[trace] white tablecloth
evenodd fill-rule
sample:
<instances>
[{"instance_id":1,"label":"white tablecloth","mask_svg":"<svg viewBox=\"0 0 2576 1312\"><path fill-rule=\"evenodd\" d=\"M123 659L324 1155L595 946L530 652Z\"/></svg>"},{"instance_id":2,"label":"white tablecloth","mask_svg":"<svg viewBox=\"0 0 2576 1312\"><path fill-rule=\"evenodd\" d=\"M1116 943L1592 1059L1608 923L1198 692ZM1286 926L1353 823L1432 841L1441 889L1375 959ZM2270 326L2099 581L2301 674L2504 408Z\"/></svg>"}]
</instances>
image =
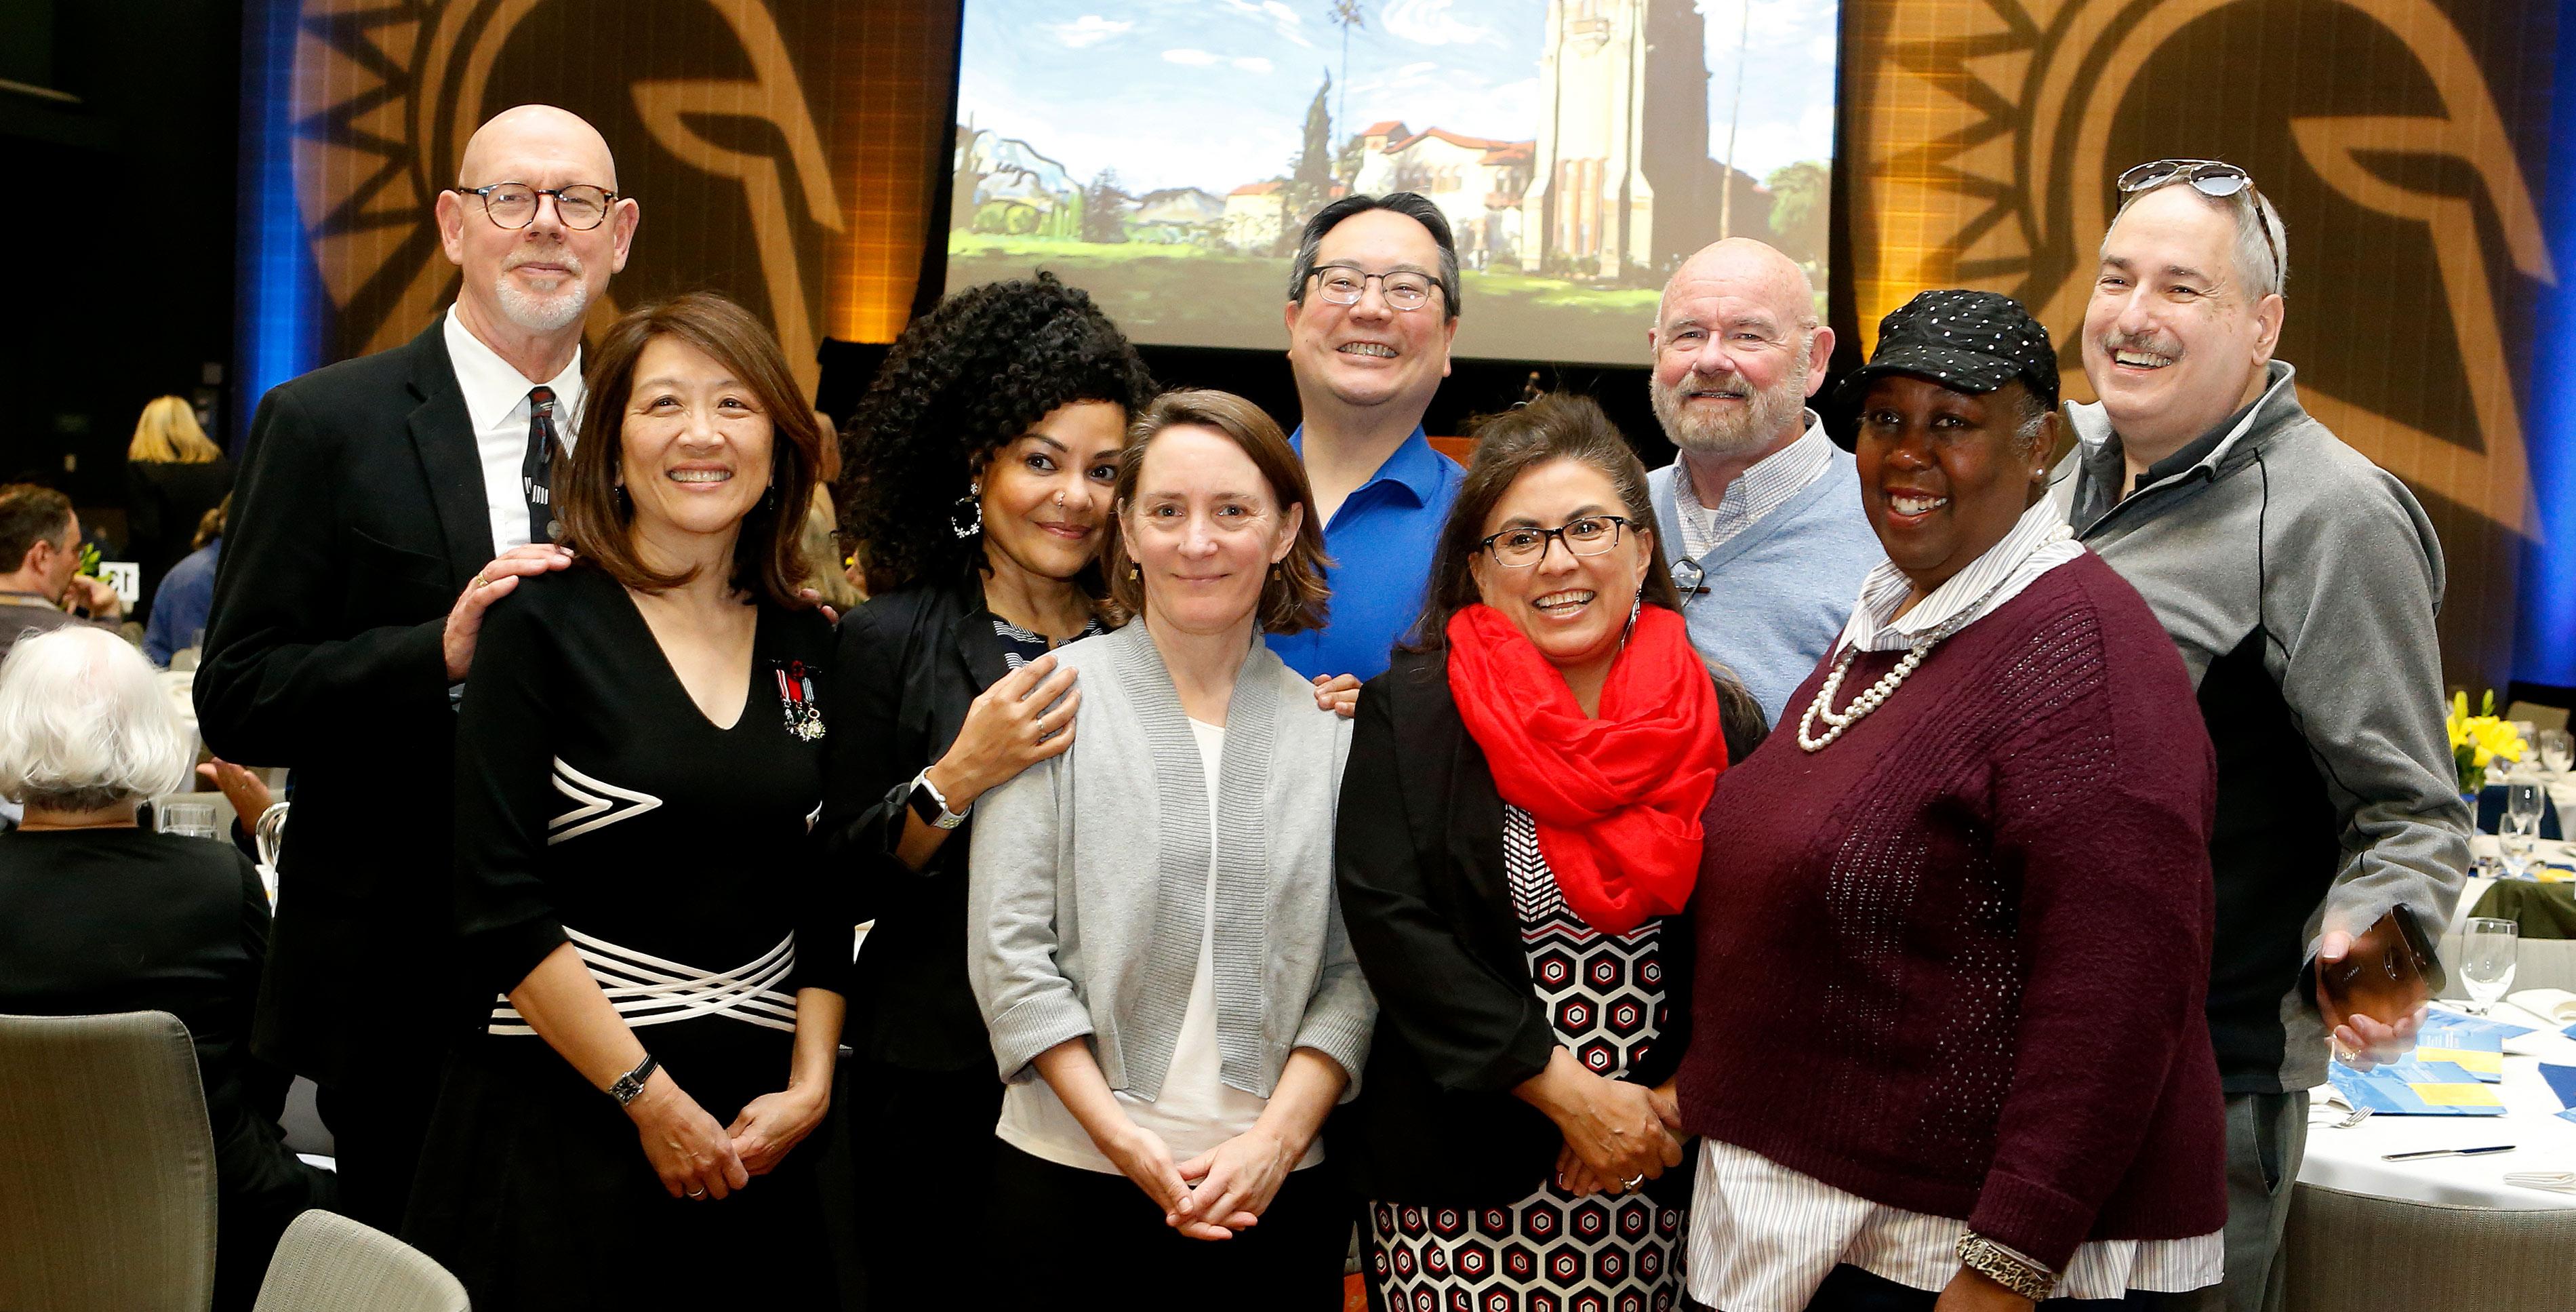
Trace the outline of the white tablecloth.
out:
<instances>
[{"instance_id":1,"label":"white tablecloth","mask_svg":"<svg viewBox=\"0 0 2576 1312\"><path fill-rule=\"evenodd\" d=\"M2502 1117L2374 1116L2349 1129L2333 1129L2323 1110L2314 1110L2299 1181L2349 1192L2441 1204L2519 1210L2576 1209L2576 1194L2529 1189L2504 1183L2507 1172L2576 1171L2576 1124L2556 1116L2562 1105L2537 1072L2537 1064L2576 1065L2576 1044L2527 1013L2501 1002L2488 1015L2499 1022L2535 1027L2536 1032L2507 1041L2500 1097L2508 1110ZM2444 1157L2405 1162L2384 1162L2383 1154L2438 1148L2462 1148L2497 1144L2517 1144L2516 1151L2477 1157ZM2332 1088L2324 1085L2312 1092L2312 1108L2323 1109Z\"/></svg>"}]
</instances>

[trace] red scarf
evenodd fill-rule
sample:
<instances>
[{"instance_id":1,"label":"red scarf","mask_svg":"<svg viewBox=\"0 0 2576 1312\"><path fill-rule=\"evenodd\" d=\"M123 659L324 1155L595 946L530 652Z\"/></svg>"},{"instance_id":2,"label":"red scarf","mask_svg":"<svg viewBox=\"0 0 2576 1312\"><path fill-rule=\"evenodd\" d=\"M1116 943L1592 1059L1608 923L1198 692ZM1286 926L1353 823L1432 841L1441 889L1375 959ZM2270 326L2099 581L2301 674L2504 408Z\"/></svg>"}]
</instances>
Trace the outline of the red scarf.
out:
<instances>
[{"instance_id":1,"label":"red scarf","mask_svg":"<svg viewBox=\"0 0 2576 1312\"><path fill-rule=\"evenodd\" d=\"M1683 908L1692 890L1701 859L1702 815L1727 758L1711 674L1691 646L1682 616L1661 606L1644 606L1602 689L1598 718L1586 717L1563 677L1512 622L1485 604L1472 604L1455 613L1448 625L1450 689L1467 729L1487 756L1501 798L1532 814L1541 850L1571 910L1596 930L1616 935Z\"/></svg>"}]
</instances>

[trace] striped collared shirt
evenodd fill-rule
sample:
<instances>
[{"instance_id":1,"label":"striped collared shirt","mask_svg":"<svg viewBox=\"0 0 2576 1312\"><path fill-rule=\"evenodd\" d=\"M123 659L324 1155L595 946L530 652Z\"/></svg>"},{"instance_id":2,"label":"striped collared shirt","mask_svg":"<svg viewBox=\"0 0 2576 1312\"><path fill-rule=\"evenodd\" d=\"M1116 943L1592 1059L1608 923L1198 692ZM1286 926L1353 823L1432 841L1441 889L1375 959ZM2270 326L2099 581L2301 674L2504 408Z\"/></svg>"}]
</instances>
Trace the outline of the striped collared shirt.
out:
<instances>
[{"instance_id":1,"label":"striped collared shirt","mask_svg":"<svg viewBox=\"0 0 2576 1312\"><path fill-rule=\"evenodd\" d=\"M1835 1264L1849 1264L1913 1289L1939 1292L1962 1267L1955 1248L1965 1223L1877 1204L1727 1142L1703 1139L1695 1177L1685 1269L1691 1300L1730 1312L1800 1312ZM2059 1277L2054 1297L2115 1301L2132 1289L2178 1293L2220 1283L2225 1257L2223 1230L2183 1240L2088 1240L2077 1247Z\"/></svg>"},{"instance_id":2,"label":"striped collared shirt","mask_svg":"<svg viewBox=\"0 0 2576 1312\"><path fill-rule=\"evenodd\" d=\"M1704 507L1697 495L1686 454L1673 480L1674 503L1682 537L1683 557L1699 559L1747 529L1823 475L1829 466L1832 447L1818 415L1811 410L1805 412L1806 427L1802 435L1780 450L1750 465L1728 485L1716 507Z\"/></svg>"},{"instance_id":3,"label":"striped collared shirt","mask_svg":"<svg viewBox=\"0 0 2576 1312\"><path fill-rule=\"evenodd\" d=\"M1913 588L1910 579L1891 562L1882 562L1864 577L1856 605L1836 646L1838 652L1845 644L1866 651L1902 651L1935 631L1955 632L2002 605L2050 569L2081 557L2087 549L2075 542L2054 499L2044 497L2027 509L2004 538L1939 586L1900 619L1893 614Z\"/></svg>"}]
</instances>

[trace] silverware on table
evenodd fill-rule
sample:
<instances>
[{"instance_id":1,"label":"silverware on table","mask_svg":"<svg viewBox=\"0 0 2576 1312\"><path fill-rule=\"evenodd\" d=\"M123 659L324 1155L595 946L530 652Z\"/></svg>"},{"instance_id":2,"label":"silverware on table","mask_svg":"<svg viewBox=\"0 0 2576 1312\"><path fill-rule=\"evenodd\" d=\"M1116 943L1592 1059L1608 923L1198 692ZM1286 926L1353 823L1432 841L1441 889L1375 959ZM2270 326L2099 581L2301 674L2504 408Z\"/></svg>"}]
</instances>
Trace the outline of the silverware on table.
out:
<instances>
[{"instance_id":1,"label":"silverware on table","mask_svg":"<svg viewBox=\"0 0 2576 1312\"><path fill-rule=\"evenodd\" d=\"M2507 1144L2466 1148L2445 1148L2386 1154L2381 1157L2383 1161L2398 1162L2449 1156L2479 1156L2514 1151L2518 1145Z\"/></svg>"}]
</instances>

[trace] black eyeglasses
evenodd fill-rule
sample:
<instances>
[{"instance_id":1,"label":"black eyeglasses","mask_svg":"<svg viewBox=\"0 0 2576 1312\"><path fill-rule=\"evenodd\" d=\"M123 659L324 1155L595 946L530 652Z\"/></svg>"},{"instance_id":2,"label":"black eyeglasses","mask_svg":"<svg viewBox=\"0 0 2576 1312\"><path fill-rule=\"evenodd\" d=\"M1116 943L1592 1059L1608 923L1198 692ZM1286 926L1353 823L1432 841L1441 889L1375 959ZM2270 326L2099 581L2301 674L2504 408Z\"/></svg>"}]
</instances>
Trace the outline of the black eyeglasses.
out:
<instances>
[{"instance_id":1,"label":"black eyeglasses","mask_svg":"<svg viewBox=\"0 0 2576 1312\"><path fill-rule=\"evenodd\" d=\"M1558 528L1523 526L1506 529L1481 540L1477 548L1490 554L1497 564L1513 568L1531 567L1542 561L1550 541L1561 541L1571 555L1579 557L1599 556L1615 547L1628 520L1622 517L1604 515L1580 517Z\"/></svg>"},{"instance_id":2,"label":"black eyeglasses","mask_svg":"<svg viewBox=\"0 0 2576 1312\"><path fill-rule=\"evenodd\" d=\"M2279 284L2285 267L2263 211L2262 195L2247 170L2225 161L2194 159L2164 159L2138 165L2120 174L2116 186L2124 195L2150 190L2178 181L2213 199L2225 199L2248 192L2256 225L2274 267L2275 283Z\"/></svg>"},{"instance_id":3,"label":"black eyeglasses","mask_svg":"<svg viewBox=\"0 0 2576 1312\"><path fill-rule=\"evenodd\" d=\"M553 197L560 222L567 228L587 231L599 226L619 194L596 186L580 184L554 189L540 189L521 182L502 182L478 188L452 188L457 194L477 197L482 201L491 222L506 230L524 229L535 220L540 198Z\"/></svg>"},{"instance_id":4,"label":"black eyeglasses","mask_svg":"<svg viewBox=\"0 0 2576 1312\"><path fill-rule=\"evenodd\" d=\"M1363 297L1368 282L1377 281L1387 305L1399 311L1409 312L1423 308L1438 285L1433 279L1420 273L1401 270L1384 274L1373 274L1346 265L1323 265L1313 271L1321 297L1328 302L1341 305L1355 304Z\"/></svg>"}]
</instances>

